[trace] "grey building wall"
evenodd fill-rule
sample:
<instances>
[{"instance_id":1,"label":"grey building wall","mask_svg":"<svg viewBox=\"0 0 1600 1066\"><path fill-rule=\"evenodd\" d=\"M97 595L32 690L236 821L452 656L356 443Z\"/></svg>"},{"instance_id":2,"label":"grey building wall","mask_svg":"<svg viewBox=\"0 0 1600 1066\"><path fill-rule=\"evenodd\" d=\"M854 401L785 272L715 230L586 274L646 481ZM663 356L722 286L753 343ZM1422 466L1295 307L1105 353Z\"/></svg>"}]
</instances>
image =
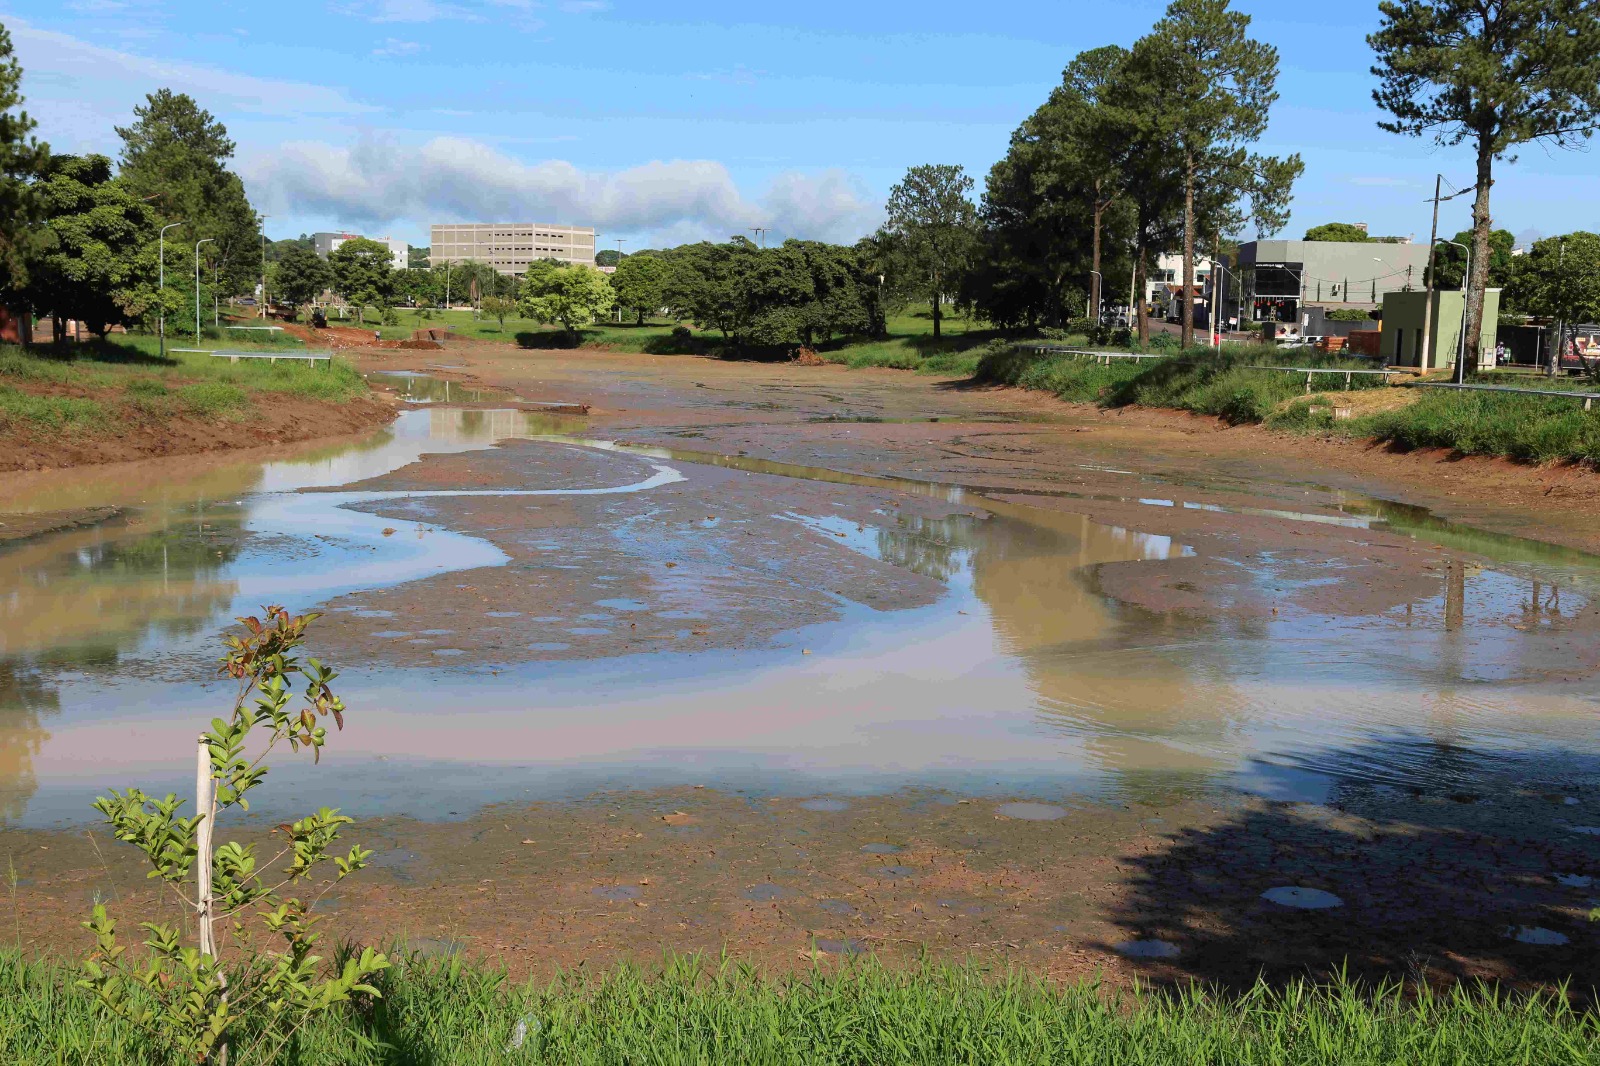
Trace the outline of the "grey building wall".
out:
<instances>
[{"instance_id":1,"label":"grey building wall","mask_svg":"<svg viewBox=\"0 0 1600 1066\"><path fill-rule=\"evenodd\" d=\"M1370 308L1382 304L1386 293L1422 289L1428 257L1427 244L1395 244L1376 242L1315 242L1284 240L1260 240L1243 244L1240 249L1240 265L1254 275L1254 268L1280 264L1301 264L1293 269L1299 276L1299 300L1301 304L1348 305ZM1246 296L1255 295L1251 285Z\"/></svg>"}]
</instances>

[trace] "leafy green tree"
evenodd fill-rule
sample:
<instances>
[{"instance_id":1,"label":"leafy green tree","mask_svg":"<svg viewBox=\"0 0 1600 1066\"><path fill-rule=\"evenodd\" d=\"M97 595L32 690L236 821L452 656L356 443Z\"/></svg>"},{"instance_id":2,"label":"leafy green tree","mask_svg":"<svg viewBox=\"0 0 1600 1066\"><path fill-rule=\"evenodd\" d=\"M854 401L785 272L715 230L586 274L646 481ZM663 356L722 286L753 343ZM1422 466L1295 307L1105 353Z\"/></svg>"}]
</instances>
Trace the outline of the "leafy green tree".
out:
<instances>
[{"instance_id":1,"label":"leafy green tree","mask_svg":"<svg viewBox=\"0 0 1600 1066\"><path fill-rule=\"evenodd\" d=\"M407 244L407 268L414 270L427 270L430 265L429 259L431 251L431 247L418 247Z\"/></svg>"},{"instance_id":2,"label":"leafy green tree","mask_svg":"<svg viewBox=\"0 0 1600 1066\"><path fill-rule=\"evenodd\" d=\"M274 263L273 291L285 301L298 305L311 304L325 290L333 284L333 273L329 265L309 247L294 245Z\"/></svg>"},{"instance_id":3,"label":"leafy green tree","mask_svg":"<svg viewBox=\"0 0 1600 1066\"><path fill-rule=\"evenodd\" d=\"M50 312L56 322L55 336L62 339L65 319L79 319L102 336L111 325L132 323L155 305L156 261L152 211L112 175L112 163L106 156L58 156L49 159L36 190L46 218L47 243L43 251L33 255L25 294L34 307Z\"/></svg>"},{"instance_id":4,"label":"leafy green tree","mask_svg":"<svg viewBox=\"0 0 1600 1066\"><path fill-rule=\"evenodd\" d=\"M633 310L638 325L644 325L647 316L665 305L665 294L670 266L662 257L645 251L621 258L610 278L619 306Z\"/></svg>"},{"instance_id":5,"label":"leafy green tree","mask_svg":"<svg viewBox=\"0 0 1600 1066\"><path fill-rule=\"evenodd\" d=\"M1108 236L1119 252L1129 245L1133 217L1121 183L1119 134L1113 133L1101 98L1126 60L1127 50L1110 46L1089 51L1075 58L1046 102L1013 133L1007 153L989 172L979 213L983 226L971 266L963 278L960 301L997 325L1060 324L1084 313L1083 285L1089 285L1088 303L1099 306L1101 275L1126 269L1126 257L1118 254L1115 268L1102 257Z\"/></svg>"},{"instance_id":6,"label":"leafy green tree","mask_svg":"<svg viewBox=\"0 0 1600 1066\"><path fill-rule=\"evenodd\" d=\"M1136 42L1130 62L1138 77L1154 83L1160 100L1158 124L1164 125L1181 160L1184 195L1182 252L1184 260L1182 284L1185 293L1194 289L1196 245L1202 230L1198 200L1203 190L1231 189L1234 200L1249 196L1259 226L1269 230L1282 225L1289 185L1300 169L1298 157L1282 160L1251 156L1246 149L1265 133L1270 105L1276 100L1277 50L1248 36L1250 17L1229 8L1229 0L1173 0L1150 34ZM1193 317L1182 314L1182 346L1193 344ZM1228 228L1220 218L1213 223L1213 232Z\"/></svg>"},{"instance_id":7,"label":"leafy green tree","mask_svg":"<svg viewBox=\"0 0 1600 1066\"><path fill-rule=\"evenodd\" d=\"M865 292L876 285L876 278L868 279L854 250L822 242L788 240L780 250L797 256L807 276L806 290L798 293L798 300L784 307L785 332L800 344L809 347L837 336L865 333L872 325Z\"/></svg>"},{"instance_id":8,"label":"leafy green tree","mask_svg":"<svg viewBox=\"0 0 1600 1066\"><path fill-rule=\"evenodd\" d=\"M594 261L596 266L603 267L617 267L622 259L628 258L618 249L602 249L596 253Z\"/></svg>"},{"instance_id":9,"label":"leafy green tree","mask_svg":"<svg viewBox=\"0 0 1600 1066\"><path fill-rule=\"evenodd\" d=\"M372 852L355 846L343 857L331 853L350 817L328 807L274 830L283 845L273 857L259 859L254 845L214 844L217 819L232 810L249 811L248 795L269 773L265 760L280 745L321 755L329 716L341 729L345 707L329 685L338 674L313 658L302 666L297 652L315 615L294 617L276 606L266 608L267 619L244 618L245 635L226 637L222 673L237 684L230 716L215 718L200 739L197 796L193 815L184 818L177 795L158 798L134 786L95 801L116 838L141 850L151 867L149 877L168 888L195 923L198 945L185 947L179 927L155 921L142 923L148 955L135 967L104 904L96 903L86 927L96 938L78 985L94 993L102 1008L152 1035L174 1055L195 1063L225 1062L233 1045L253 1061L270 1061L312 1016L348 1002L354 994L381 995L367 980L390 965L387 957L367 947L335 969L320 966L315 899L282 896L284 888L321 891L364 867ZM219 920L231 926L237 963L227 965L215 931ZM276 951L253 940L244 922L253 917L266 935L284 946ZM304 678L303 705L293 708L295 679ZM331 862L338 873L319 884L315 876ZM246 750L254 740L264 749L252 758Z\"/></svg>"},{"instance_id":10,"label":"leafy green tree","mask_svg":"<svg viewBox=\"0 0 1600 1066\"><path fill-rule=\"evenodd\" d=\"M335 287L343 297L357 308L359 321L363 323L366 306L387 307L393 295L395 283L391 252L385 244L364 238L353 238L342 243L329 254L328 263L332 273Z\"/></svg>"},{"instance_id":11,"label":"leafy green tree","mask_svg":"<svg viewBox=\"0 0 1600 1066\"><path fill-rule=\"evenodd\" d=\"M1372 71L1381 80L1373 99L1393 117L1378 123L1383 130L1407 136L1430 137L1441 147L1471 142L1477 159L1472 231L1473 267L1468 286L1465 367L1478 363L1484 293L1489 284L1492 221L1490 203L1494 164L1520 145L1536 141L1571 149L1590 137L1600 119L1600 8L1584 0L1382 0L1380 28L1367 39L1377 56Z\"/></svg>"},{"instance_id":12,"label":"leafy green tree","mask_svg":"<svg viewBox=\"0 0 1600 1066\"><path fill-rule=\"evenodd\" d=\"M943 299L959 290L961 275L969 261L975 238L976 211L968 195L974 184L959 165L921 165L910 168L903 180L891 188L886 208L887 219L883 231L886 242L892 246L892 262L898 267L892 281L898 290L919 296L930 303L934 338L939 338Z\"/></svg>"},{"instance_id":13,"label":"leafy green tree","mask_svg":"<svg viewBox=\"0 0 1600 1066\"><path fill-rule=\"evenodd\" d=\"M1363 228L1354 224L1339 222L1331 222L1312 227L1306 231L1303 240L1310 242L1342 242L1369 243L1374 241Z\"/></svg>"},{"instance_id":14,"label":"leafy green tree","mask_svg":"<svg viewBox=\"0 0 1600 1066\"><path fill-rule=\"evenodd\" d=\"M590 266L542 260L531 264L523 277L519 302L524 315L536 321L561 324L575 343L582 327L595 321L614 306L615 297L606 275Z\"/></svg>"},{"instance_id":15,"label":"leafy green tree","mask_svg":"<svg viewBox=\"0 0 1600 1066\"><path fill-rule=\"evenodd\" d=\"M43 236L35 225L43 218L44 207L32 184L44 169L49 150L32 136L36 123L22 108L24 100L20 90L22 71L13 53L10 35L0 24L0 302L6 293L18 290L27 280L27 259L37 251Z\"/></svg>"},{"instance_id":16,"label":"leafy green tree","mask_svg":"<svg viewBox=\"0 0 1600 1066\"><path fill-rule=\"evenodd\" d=\"M518 302L512 298L497 296L485 297L481 304L483 312L496 320L499 328L503 333L506 319L516 313L518 309Z\"/></svg>"},{"instance_id":17,"label":"leafy green tree","mask_svg":"<svg viewBox=\"0 0 1600 1066\"><path fill-rule=\"evenodd\" d=\"M1461 288L1466 268L1466 253L1460 245L1469 247L1473 246L1474 234L1470 229L1455 233L1454 244L1439 243L1434 252L1434 287L1445 290L1457 290ZM1502 287L1508 284L1514 275L1517 259L1512 255L1516 240L1511 232L1503 229L1495 229L1490 231L1487 284L1492 287Z\"/></svg>"},{"instance_id":18,"label":"leafy green tree","mask_svg":"<svg viewBox=\"0 0 1600 1066\"><path fill-rule=\"evenodd\" d=\"M1508 300L1527 313L1549 316L1570 323L1600 321L1600 235L1585 231L1577 231L1566 235L1539 240L1529 249L1507 291Z\"/></svg>"},{"instance_id":19,"label":"leafy green tree","mask_svg":"<svg viewBox=\"0 0 1600 1066\"><path fill-rule=\"evenodd\" d=\"M149 198L163 222L183 221L183 228L175 232L191 243L209 238L208 254L215 256L219 281L226 293L247 292L257 280L261 259L259 220L246 195L241 179L225 166L236 149L224 126L187 95L162 89L146 97L146 104L135 108L133 125L115 129L123 143L118 177L136 197Z\"/></svg>"},{"instance_id":20,"label":"leafy green tree","mask_svg":"<svg viewBox=\"0 0 1600 1066\"><path fill-rule=\"evenodd\" d=\"M676 316L693 320L701 329L716 328L733 347L781 343L796 338L799 326L791 313L815 291L804 257L794 247L760 248L741 235L722 245L705 242L673 249L669 259L671 268L665 290L666 302Z\"/></svg>"}]
</instances>

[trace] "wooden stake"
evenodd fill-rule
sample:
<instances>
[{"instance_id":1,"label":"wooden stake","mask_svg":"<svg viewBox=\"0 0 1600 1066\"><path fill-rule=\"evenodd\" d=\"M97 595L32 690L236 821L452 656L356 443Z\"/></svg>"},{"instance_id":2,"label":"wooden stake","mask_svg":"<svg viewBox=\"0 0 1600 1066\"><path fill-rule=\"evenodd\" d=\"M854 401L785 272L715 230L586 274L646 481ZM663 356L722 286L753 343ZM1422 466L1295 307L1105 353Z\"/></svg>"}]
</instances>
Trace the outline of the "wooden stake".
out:
<instances>
[{"instance_id":1,"label":"wooden stake","mask_svg":"<svg viewBox=\"0 0 1600 1066\"><path fill-rule=\"evenodd\" d=\"M200 954L216 957L212 916L212 829L214 784L210 766L207 736L201 735L198 742L196 785L196 812L202 817L197 829L196 873L197 877L197 917Z\"/></svg>"}]
</instances>

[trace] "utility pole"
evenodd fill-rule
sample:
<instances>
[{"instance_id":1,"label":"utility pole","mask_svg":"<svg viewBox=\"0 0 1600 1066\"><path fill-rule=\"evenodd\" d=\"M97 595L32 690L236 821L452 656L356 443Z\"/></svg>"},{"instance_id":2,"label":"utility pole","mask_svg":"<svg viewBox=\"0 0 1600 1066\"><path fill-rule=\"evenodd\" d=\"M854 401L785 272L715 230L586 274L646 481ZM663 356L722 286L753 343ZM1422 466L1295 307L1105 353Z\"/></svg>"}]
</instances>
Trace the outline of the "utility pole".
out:
<instances>
[{"instance_id":1,"label":"utility pole","mask_svg":"<svg viewBox=\"0 0 1600 1066\"><path fill-rule=\"evenodd\" d=\"M767 228L763 227L752 227L750 231L757 235L760 247L764 248L765 233L767 232Z\"/></svg>"},{"instance_id":2,"label":"utility pole","mask_svg":"<svg viewBox=\"0 0 1600 1066\"><path fill-rule=\"evenodd\" d=\"M1565 353L1566 301L1563 266L1564 262L1564 235L1558 237L1558 253L1557 286L1561 317L1559 322L1555 345L1551 352L1550 367L1548 376L1553 379L1559 376L1561 361Z\"/></svg>"},{"instance_id":3,"label":"utility pole","mask_svg":"<svg viewBox=\"0 0 1600 1066\"><path fill-rule=\"evenodd\" d=\"M1435 195L1432 199L1433 207L1429 246L1429 254L1425 277L1424 291L1425 295L1424 322L1421 348L1419 354L1419 367L1425 371L1431 368L1431 355L1433 303L1435 254L1438 242L1437 234L1438 228L1439 204L1444 200L1452 199L1473 190L1469 189L1456 192L1447 197L1442 195L1442 175L1437 173Z\"/></svg>"},{"instance_id":4,"label":"utility pole","mask_svg":"<svg viewBox=\"0 0 1600 1066\"><path fill-rule=\"evenodd\" d=\"M1220 238L1220 230L1215 235L1215 255L1212 272L1212 325L1215 349L1220 355L1221 335L1223 324L1222 319L1225 314L1223 307L1223 284L1225 277L1225 269L1223 265Z\"/></svg>"}]
</instances>

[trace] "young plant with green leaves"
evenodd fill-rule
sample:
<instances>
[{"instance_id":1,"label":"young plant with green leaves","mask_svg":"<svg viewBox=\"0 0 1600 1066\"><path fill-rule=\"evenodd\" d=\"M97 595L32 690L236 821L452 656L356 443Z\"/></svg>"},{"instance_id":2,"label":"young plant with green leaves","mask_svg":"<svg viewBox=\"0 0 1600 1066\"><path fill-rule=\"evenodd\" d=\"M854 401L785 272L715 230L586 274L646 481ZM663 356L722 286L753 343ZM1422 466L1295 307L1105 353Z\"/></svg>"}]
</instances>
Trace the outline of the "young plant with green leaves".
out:
<instances>
[{"instance_id":1,"label":"young plant with green leaves","mask_svg":"<svg viewBox=\"0 0 1600 1066\"><path fill-rule=\"evenodd\" d=\"M312 657L302 664L297 652L315 615L292 616L281 606L268 606L265 619L242 618L245 634L227 636L220 672L238 683L231 712L200 735L195 813L182 816L183 801L172 793L159 799L134 786L95 801L117 838L138 848L151 863L149 877L167 886L196 924L199 945L187 947L177 926L157 921L141 922L148 956L136 964L117 935L116 922L99 903L85 926L97 939L79 984L94 993L103 1008L144 1030L170 1050L196 1062L226 1061L228 1047L272 1052L317 1015L359 993L379 995L368 980L390 964L385 956L368 948L351 954L337 971L326 971L314 951L320 938L312 908L327 889L363 867L371 853L355 845L343 856L332 854L342 828L353 820L329 807L273 830L279 850L262 862L253 844L212 844L217 818L231 809L249 810L248 794L268 775L267 757L282 745L320 757L329 717L342 730L344 705L330 686L337 673ZM217 921L228 922L239 961L225 964L214 933ZM276 951L258 943L256 928L282 945ZM260 754L250 759L247 744L264 739ZM305 680L300 703L295 706L294 683ZM284 893L316 890L310 899ZM320 877L331 861L333 878Z\"/></svg>"}]
</instances>

